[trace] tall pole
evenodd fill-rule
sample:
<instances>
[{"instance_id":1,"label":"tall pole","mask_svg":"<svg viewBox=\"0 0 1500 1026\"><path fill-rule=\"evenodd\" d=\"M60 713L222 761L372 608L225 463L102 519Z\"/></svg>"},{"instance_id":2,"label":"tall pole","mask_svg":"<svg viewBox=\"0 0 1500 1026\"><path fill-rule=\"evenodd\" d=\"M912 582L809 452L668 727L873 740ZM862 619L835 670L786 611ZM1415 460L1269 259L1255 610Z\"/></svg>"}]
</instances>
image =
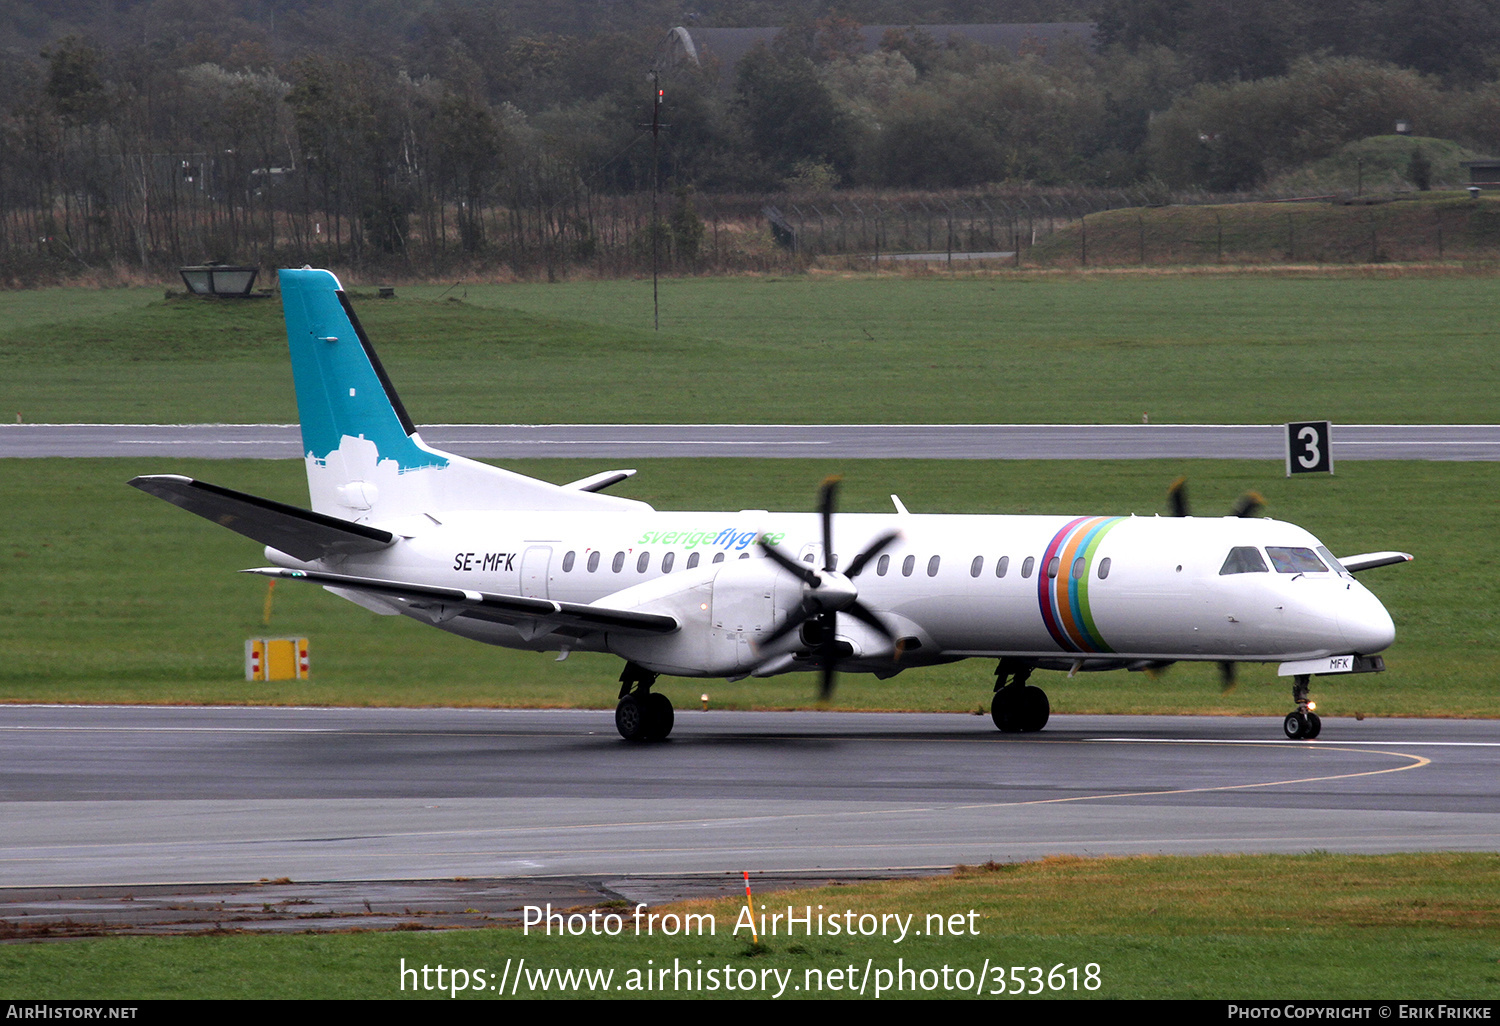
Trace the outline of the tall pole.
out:
<instances>
[{"instance_id":1,"label":"tall pole","mask_svg":"<svg viewBox=\"0 0 1500 1026\"><path fill-rule=\"evenodd\" d=\"M658 218L659 174L658 147L660 127L660 114L663 92L659 84L659 71L653 68L651 75L654 93L652 121L651 125L653 174L651 218L653 289L653 308L654 330L659 331L659 309L658 286L659 248L660 235Z\"/></svg>"}]
</instances>

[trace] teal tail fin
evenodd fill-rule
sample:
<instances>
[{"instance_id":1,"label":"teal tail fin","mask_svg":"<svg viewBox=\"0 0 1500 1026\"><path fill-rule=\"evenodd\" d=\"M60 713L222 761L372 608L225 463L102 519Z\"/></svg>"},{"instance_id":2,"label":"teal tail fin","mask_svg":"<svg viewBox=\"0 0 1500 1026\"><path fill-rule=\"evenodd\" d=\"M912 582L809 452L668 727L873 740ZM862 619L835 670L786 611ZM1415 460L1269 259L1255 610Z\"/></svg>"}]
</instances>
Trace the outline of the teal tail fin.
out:
<instances>
[{"instance_id":1,"label":"teal tail fin","mask_svg":"<svg viewBox=\"0 0 1500 1026\"><path fill-rule=\"evenodd\" d=\"M323 269L282 270L279 274L305 455L324 461L340 447L345 436L372 441L381 460L394 460L401 471L445 464L448 460L413 441L417 431L390 382L335 275Z\"/></svg>"},{"instance_id":2,"label":"teal tail fin","mask_svg":"<svg viewBox=\"0 0 1500 1026\"><path fill-rule=\"evenodd\" d=\"M330 271L306 268L279 272L312 509L358 522L458 510L640 508L637 502L559 487L426 446L385 372L338 279Z\"/></svg>"}]
</instances>

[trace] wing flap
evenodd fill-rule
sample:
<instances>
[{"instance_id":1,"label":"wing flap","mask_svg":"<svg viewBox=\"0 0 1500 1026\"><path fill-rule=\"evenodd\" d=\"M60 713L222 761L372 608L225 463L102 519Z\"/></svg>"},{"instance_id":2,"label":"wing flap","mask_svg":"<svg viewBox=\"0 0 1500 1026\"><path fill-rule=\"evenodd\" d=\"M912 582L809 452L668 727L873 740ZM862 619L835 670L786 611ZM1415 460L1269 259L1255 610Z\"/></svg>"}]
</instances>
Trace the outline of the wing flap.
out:
<instances>
[{"instance_id":1,"label":"wing flap","mask_svg":"<svg viewBox=\"0 0 1500 1026\"><path fill-rule=\"evenodd\" d=\"M393 533L178 475L148 475L135 477L128 484L261 543L275 548L301 560L311 560L333 555L345 555L373 552L390 546L395 540Z\"/></svg>"},{"instance_id":2,"label":"wing flap","mask_svg":"<svg viewBox=\"0 0 1500 1026\"><path fill-rule=\"evenodd\" d=\"M586 604L357 577L320 571L308 571L266 567L243 571L273 578L302 580L343 589L402 600L418 608L429 609L440 615L468 615L501 623L542 622L572 632L592 632L605 631L630 634L655 635L672 633L679 629L679 622L672 616Z\"/></svg>"}]
</instances>

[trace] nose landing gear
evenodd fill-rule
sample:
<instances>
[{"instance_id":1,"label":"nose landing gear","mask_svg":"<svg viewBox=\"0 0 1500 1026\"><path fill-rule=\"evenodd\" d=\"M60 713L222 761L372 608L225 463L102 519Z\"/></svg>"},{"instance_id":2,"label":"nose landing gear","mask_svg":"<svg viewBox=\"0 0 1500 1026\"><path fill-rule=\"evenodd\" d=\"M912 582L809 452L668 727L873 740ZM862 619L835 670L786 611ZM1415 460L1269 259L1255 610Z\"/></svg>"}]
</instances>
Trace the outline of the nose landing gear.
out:
<instances>
[{"instance_id":1,"label":"nose landing gear","mask_svg":"<svg viewBox=\"0 0 1500 1026\"><path fill-rule=\"evenodd\" d=\"M635 742L663 741L671 732L675 719L673 707L668 697L650 690L659 675L628 661L620 677L621 689L615 715L616 729L625 740Z\"/></svg>"},{"instance_id":2,"label":"nose landing gear","mask_svg":"<svg viewBox=\"0 0 1500 1026\"><path fill-rule=\"evenodd\" d=\"M1289 740L1308 740L1316 738L1321 730L1321 718L1311 710L1315 707L1308 697L1310 675L1303 674L1294 676L1293 697L1298 707L1296 711L1288 714L1283 721L1283 731Z\"/></svg>"}]
</instances>

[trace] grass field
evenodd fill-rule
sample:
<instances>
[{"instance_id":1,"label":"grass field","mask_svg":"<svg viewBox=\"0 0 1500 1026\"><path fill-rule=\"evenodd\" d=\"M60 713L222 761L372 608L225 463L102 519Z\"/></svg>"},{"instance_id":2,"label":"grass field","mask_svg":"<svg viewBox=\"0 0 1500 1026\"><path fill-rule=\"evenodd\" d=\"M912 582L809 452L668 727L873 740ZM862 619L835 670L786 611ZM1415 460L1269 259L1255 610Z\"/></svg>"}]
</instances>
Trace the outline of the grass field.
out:
<instances>
[{"instance_id":1,"label":"grass field","mask_svg":"<svg viewBox=\"0 0 1500 1026\"><path fill-rule=\"evenodd\" d=\"M518 997L764 997L855 997L868 965L873 971L863 996L875 998L877 982L894 989L900 967L914 970L903 990L881 997L962 997L955 988L1059 998L1494 999L1500 987L1500 858L1491 854L1441 854L1362 857L1315 853L1302 856L1087 859L1059 857L1026 864L970 868L948 877L754 896L769 913L791 906L835 915L909 916L910 933L899 944L890 936L764 936L755 948L745 929L733 933L744 899L653 908L714 916L712 936L635 936L629 907L603 907L600 915L623 914L621 936L566 938L507 930L284 936L221 935L195 938L117 938L48 945L0 945L0 979L7 994L37 999L450 997L449 990L412 992L422 977L410 975L403 995L399 967L463 968L464 998L491 998L508 961L527 960ZM614 970L596 990L542 991L532 974L554 970ZM645 988L648 971L687 969L674 989ZM725 991L726 970L737 984L767 980L765 989ZM928 933L930 914L944 918L944 936Z\"/></svg>"},{"instance_id":2,"label":"grass field","mask_svg":"<svg viewBox=\"0 0 1500 1026\"><path fill-rule=\"evenodd\" d=\"M1500 368L1493 356L1500 278L1477 275L1022 275L675 279L662 282L662 332L651 332L650 283L633 281L402 287L396 300L356 299L357 307L417 422L831 422L1140 423L1270 423L1306 419L1369 423L1492 422ZM159 299L137 291L0 293L0 417L35 422L292 422L295 414L279 303Z\"/></svg>"},{"instance_id":3,"label":"grass field","mask_svg":"<svg viewBox=\"0 0 1500 1026\"><path fill-rule=\"evenodd\" d=\"M34 460L0 463L0 506L8 511L4 588L0 599L0 701L613 706L620 660L580 653L563 662L465 641L407 619L376 616L314 588L284 581L274 593L272 624L261 623L267 583L234 571L265 562L259 546L124 485L136 473L178 472L296 504L307 502L302 466L295 461ZM852 461L642 460L640 473L622 491L663 508L810 509L817 483L834 468L845 474L841 509L887 512L894 491L916 512L1163 513L1165 485L1181 472L1190 475L1195 509L1205 516L1227 510L1239 493L1256 487L1269 499L1269 514L1305 525L1341 554L1392 548L1415 552L1416 562L1362 575L1391 611L1399 631L1384 674L1318 679L1319 708L1331 715L1500 715L1496 651L1500 646L1493 524L1478 512L1493 508L1500 467L1490 463L1344 463L1335 478L1287 480L1277 463L1141 461L1108 462ZM1038 674L1057 711L1282 714L1290 688L1270 667L1250 664L1235 691L1221 695L1213 667L1181 665L1154 679L1140 673ZM975 660L908 672L885 682L849 676L833 700L836 708L974 711L988 703L993 664ZM681 705L708 691L716 708L809 706L815 693L809 674L759 681L664 680L660 688ZM267 632L312 638L313 675L311 681L247 684L243 679L243 640ZM559 482L604 468L586 461L521 461L516 469Z\"/></svg>"}]
</instances>

